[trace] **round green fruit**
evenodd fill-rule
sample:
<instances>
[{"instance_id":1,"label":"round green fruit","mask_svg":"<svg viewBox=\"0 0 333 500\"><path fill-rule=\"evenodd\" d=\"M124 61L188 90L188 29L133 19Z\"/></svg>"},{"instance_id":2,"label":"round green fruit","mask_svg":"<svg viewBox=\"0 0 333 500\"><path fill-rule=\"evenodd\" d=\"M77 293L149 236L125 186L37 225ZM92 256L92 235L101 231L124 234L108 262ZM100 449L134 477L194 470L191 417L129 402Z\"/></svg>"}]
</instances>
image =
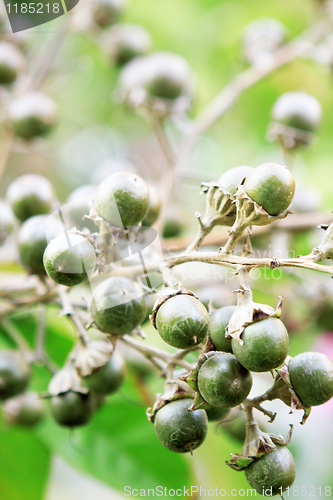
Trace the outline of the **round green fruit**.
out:
<instances>
[{"instance_id":1,"label":"round green fruit","mask_svg":"<svg viewBox=\"0 0 333 500\"><path fill-rule=\"evenodd\" d=\"M114 24L118 20L124 9L125 5L125 0L98 0L93 3L93 18L97 25L103 28L110 25Z\"/></svg>"},{"instance_id":2,"label":"round green fruit","mask_svg":"<svg viewBox=\"0 0 333 500\"><path fill-rule=\"evenodd\" d=\"M162 205L162 201L160 196L157 190L153 186L149 186L149 209L147 214L145 217L142 222L142 226L145 227L149 227L153 225L155 223L159 216L161 211Z\"/></svg>"},{"instance_id":3,"label":"round green fruit","mask_svg":"<svg viewBox=\"0 0 333 500\"><path fill-rule=\"evenodd\" d=\"M203 442L206 436L208 429L208 420L205 410L199 410L189 411L189 407L193 404L193 400L188 398L177 400L167 404L158 411L155 417L154 424L155 432L161 444L171 451L179 453L191 452L200 446Z\"/></svg>"},{"instance_id":4,"label":"round green fruit","mask_svg":"<svg viewBox=\"0 0 333 500\"><path fill-rule=\"evenodd\" d=\"M45 408L44 401L35 393L31 392L27 392L5 401L2 407L2 414L7 424L28 427L33 427L39 423L43 418L45 414Z\"/></svg>"},{"instance_id":5,"label":"round green fruit","mask_svg":"<svg viewBox=\"0 0 333 500\"><path fill-rule=\"evenodd\" d=\"M67 204L65 205L66 213L70 216L71 220L75 223L76 228L80 229L80 230L86 227L92 232L96 232L98 230L98 226L92 221L94 220L84 218L85 215L89 215L90 208L89 203L96 191L96 185L83 185L74 190L70 195L67 200Z\"/></svg>"},{"instance_id":6,"label":"round green fruit","mask_svg":"<svg viewBox=\"0 0 333 500\"><path fill-rule=\"evenodd\" d=\"M51 402L51 414L58 424L63 426L72 427L80 426L88 423L92 416L96 407L96 402L94 397L91 393L83 394L69 390L68 392L52 397Z\"/></svg>"},{"instance_id":7,"label":"round green fruit","mask_svg":"<svg viewBox=\"0 0 333 500\"><path fill-rule=\"evenodd\" d=\"M39 136L43 136L51 130L55 124L56 120L57 110L55 102L49 97L41 92L34 91L15 98L10 102L8 109L8 117L9 123L13 130L16 136L26 140L29 140Z\"/></svg>"},{"instance_id":8,"label":"round green fruit","mask_svg":"<svg viewBox=\"0 0 333 500\"><path fill-rule=\"evenodd\" d=\"M117 65L121 66L127 63L134 58L148 53L152 45L151 37L146 29L139 25L122 23L111 27L106 34L104 40L104 44L106 51Z\"/></svg>"},{"instance_id":9,"label":"round green fruit","mask_svg":"<svg viewBox=\"0 0 333 500\"><path fill-rule=\"evenodd\" d=\"M207 310L199 300L190 295L182 294L170 298L159 307L156 316L156 327L161 337L167 344L180 349L185 349L200 344L206 337L209 325L209 316Z\"/></svg>"},{"instance_id":10,"label":"round green fruit","mask_svg":"<svg viewBox=\"0 0 333 500\"><path fill-rule=\"evenodd\" d=\"M27 174L17 178L13 181L12 181L7 190L6 197L16 217L22 222L35 215L46 214L50 212L55 199L55 195L53 187L49 180L42 176L35 174Z\"/></svg>"},{"instance_id":11,"label":"round green fruit","mask_svg":"<svg viewBox=\"0 0 333 500\"><path fill-rule=\"evenodd\" d=\"M207 359L203 364L199 370L197 383L200 394L206 402L215 407L229 408L237 406L245 400L249 393L252 387L252 377L250 372L240 364L236 357L229 353L219 353Z\"/></svg>"},{"instance_id":12,"label":"round green fruit","mask_svg":"<svg viewBox=\"0 0 333 500\"><path fill-rule=\"evenodd\" d=\"M116 172L105 179L99 186L94 198L94 206L99 215L114 226L121 227L137 226L145 218L149 210L149 190L148 186L144 180L136 174L120 172Z\"/></svg>"},{"instance_id":13,"label":"round green fruit","mask_svg":"<svg viewBox=\"0 0 333 500\"><path fill-rule=\"evenodd\" d=\"M296 472L295 467L295 463L292 455L288 449L284 446L276 445L275 449L274 449L255 461L245 468L245 475L248 482L252 488L262 495L272 496L279 495L293 484Z\"/></svg>"},{"instance_id":14,"label":"round green fruit","mask_svg":"<svg viewBox=\"0 0 333 500\"><path fill-rule=\"evenodd\" d=\"M41 275L45 275L45 270L43 262L43 258L44 252L48 244L48 242L63 232L62 224L59 220L47 215L36 215L26 220L21 227L18 234L18 250L21 263L28 269L30 273Z\"/></svg>"},{"instance_id":15,"label":"round green fruit","mask_svg":"<svg viewBox=\"0 0 333 500\"><path fill-rule=\"evenodd\" d=\"M223 190L228 192L235 196L237 188L240 184L244 178L245 178L254 170L253 167L247 166L240 166L228 170L221 175L217 182Z\"/></svg>"},{"instance_id":16,"label":"round green fruit","mask_svg":"<svg viewBox=\"0 0 333 500\"><path fill-rule=\"evenodd\" d=\"M211 422L220 421L224 419L229 413L230 412L230 408L221 408L213 407L205 410L207 415L208 421Z\"/></svg>"},{"instance_id":17,"label":"round green fruit","mask_svg":"<svg viewBox=\"0 0 333 500\"><path fill-rule=\"evenodd\" d=\"M256 19L248 24L244 30L243 43L243 52L246 61L251 64L256 64L266 62L270 59L271 54L280 46L284 43L287 31L285 26L280 22L273 18L264 18Z\"/></svg>"},{"instance_id":18,"label":"round green fruit","mask_svg":"<svg viewBox=\"0 0 333 500\"><path fill-rule=\"evenodd\" d=\"M47 246L45 250L43 260L45 269L48 276L56 283L70 287L77 285L89 279L94 272L96 267L96 254L93 246L88 239L80 235L72 233L63 233L52 240Z\"/></svg>"},{"instance_id":19,"label":"round green fruit","mask_svg":"<svg viewBox=\"0 0 333 500\"><path fill-rule=\"evenodd\" d=\"M129 278L117 276L108 278L97 286L93 293L93 299L91 305L91 314L96 325L101 331L117 335L122 335L131 331L143 323L147 312L147 304L142 289L138 283L133 281Z\"/></svg>"},{"instance_id":20,"label":"round green fruit","mask_svg":"<svg viewBox=\"0 0 333 500\"><path fill-rule=\"evenodd\" d=\"M266 211L270 215L277 216L283 213L290 205L294 195L295 189L295 181L292 175L287 168L275 163L266 163L253 170L245 180L244 188L249 197Z\"/></svg>"},{"instance_id":21,"label":"round green fruit","mask_svg":"<svg viewBox=\"0 0 333 500\"><path fill-rule=\"evenodd\" d=\"M0 84L10 84L14 82L21 71L24 65L23 57L20 51L12 44L5 41L0 41Z\"/></svg>"},{"instance_id":22,"label":"round green fruit","mask_svg":"<svg viewBox=\"0 0 333 500\"><path fill-rule=\"evenodd\" d=\"M229 323L231 317L236 309L236 306L229 306L223 307L219 309L213 313L210 319L209 333L210 339L214 346L216 350L226 352L232 353L231 340L225 337L225 330Z\"/></svg>"},{"instance_id":23,"label":"round green fruit","mask_svg":"<svg viewBox=\"0 0 333 500\"><path fill-rule=\"evenodd\" d=\"M107 395L118 391L125 379L126 373L126 365L121 355L115 352L114 352L108 362L103 366L89 375L83 378L83 381L89 390L95 394L100 395Z\"/></svg>"},{"instance_id":24,"label":"round green fruit","mask_svg":"<svg viewBox=\"0 0 333 500\"><path fill-rule=\"evenodd\" d=\"M13 231L16 225L16 220L12 210L8 203L4 200L0 200L0 246L5 242L7 238Z\"/></svg>"},{"instance_id":25,"label":"round green fruit","mask_svg":"<svg viewBox=\"0 0 333 500\"><path fill-rule=\"evenodd\" d=\"M272 112L272 118L273 120L298 129L308 132L315 132L320 123L322 115L322 108L320 103L315 97L304 92L297 92L286 92L279 97L274 106Z\"/></svg>"},{"instance_id":26,"label":"round green fruit","mask_svg":"<svg viewBox=\"0 0 333 500\"><path fill-rule=\"evenodd\" d=\"M288 369L292 386L300 400L304 405L309 407L323 404L333 397L333 364L332 360L322 353L312 352L306 352L298 355L291 359L288 365Z\"/></svg>"},{"instance_id":27,"label":"round green fruit","mask_svg":"<svg viewBox=\"0 0 333 500\"><path fill-rule=\"evenodd\" d=\"M233 353L241 364L250 371L257 372L262 372L269 371L281 365L287 356L289 347L289 338L288 333L282 321L276 318L269 318L264 320L254 323L246 327L241 335L242 345L236 339L232 339L231 345Z\"/></svg>"},{"instance_id":28,"label":"round green fruit","mask_svg":"<svg viewBox=\"0 0 333 500\"><path fill-rule=\"evenodd\" d=\"M24 359L20 352L11 350L2 350L0 353L0 399L2 400L14 397L25 390L30 380L31 375L31 371L29 366Z\"/></svg>"}]
</instances>

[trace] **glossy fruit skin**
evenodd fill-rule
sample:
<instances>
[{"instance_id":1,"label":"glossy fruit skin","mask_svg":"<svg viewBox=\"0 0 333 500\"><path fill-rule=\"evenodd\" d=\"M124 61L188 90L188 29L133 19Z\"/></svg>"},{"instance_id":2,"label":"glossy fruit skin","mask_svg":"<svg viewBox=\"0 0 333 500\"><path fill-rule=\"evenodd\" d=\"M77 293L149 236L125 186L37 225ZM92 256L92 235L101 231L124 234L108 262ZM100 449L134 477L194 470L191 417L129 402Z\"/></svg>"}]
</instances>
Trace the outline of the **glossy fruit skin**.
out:
<instances>
[{"instance_id":1,"label":"glossy fruit skin","mask_svg":"<svg viewBox=\"0 0 333 500\"><path fill-rule=\"evenodd\" d=\"M149 209L147 214L143 220L142 222L142 226L145 227L149 227L153 225L155 223L159 216L161 211L162 206L162 202L161 197L155 187L151 186L149 186Z\"/></svg>"},{"instance_id":2,"label":"glossy fruit skin","mask_svg":"<svg viewBox=\"0 0 333 500\"><path fill-rule=\"evenodd\" d=\"M94 206L99 215L114 226L120 227L137 226L146 216L149 209L149 190L148 186L144 180L136 174L120 172L116 172L103 180L99 186L94 198Z\"/></svg>"},{"instance_id":3,"label":"glossy fruit skin","mask_svg":"<svg viewBox=\"0 0 333 500\"><path fill-rule=\"evenodd\" d=\"M266 163L256 168L246 179L244 186L245 191L251 199L264 208L269 215L276 216L282 214L289 206L293 198L295 190L295 181L292 175L287 168L275 163Z\"/></svg>"},{"instance_id":4,"label":"glossy fruit skin","mask_svg":"<svg viewBox=\"0 0 333 500\"><path fill-rule=\"evenodd\" d=\"M121 355L116 352L114 352L108 362L102 367L94 372L90 375L83 378L84 383L90 391L98 395L108 395L118 391L125 379L126 373L126 365Z\"/></svg>"},{"instance_id":5,"label":"glossy fruit skin","mask_svg":"<svg viewBox=\"0 0 333 500\"><path fill-rule=\"evenodd\" d=\"M239 363L235 356L229 353L219 353L207 359L203 364L199 370L198 377L198 384L199 392L206 402L216 407L225 408L229 408L240 405L248 395L252 387L252 377L250 372Z\"/></svg>"},{"instance_id":6,"label":"glossy fruit skin","mask_svg":"<svg viewBox=\"0 0 333 500\"><path fill-rule=\"evenodd\" d=\"M83 394L69 390L71 391L52 397L51 402L51 413L53 417L59 425L70 427L74 427L83 425L89 422L94 412L96 406L94 397L91 393Z\"/></svg>"},{"instance_id":7,"label":"glossy fruit skin","mask_svg":"<svg viewBox=\"0 0 333 500\"><path fill-rule=\"evenodd\" d=\"M251 487L261 494L269 489L269 496L278 495L292 485L294 481L296 472L295 467L295 463L292 455L288 449L284 446L275 445L277 447L245 468L245 476Z\"/></svg>"},{"instance_id":8,"label":"glossy fruit skin","mask_svg":"<svg viewBox=\"0 0 333 500\"><path fill-rule=\"evenodd\" d=\"M236 306L226 306L219 309L212 314L210 320L209 333L210 339L214 346L216 350L226 352L232 353L231 340L225 337L225 330L229 323L230 319L232 315L236 309Z\"/></svg>"},{"instance_id":9,"label":"glossy fruit skin","mask_svg":"<svg viewBox=\"0 0 333 500\"><path fill-rule=\"evenodd\" d=\"M66 233L58 236L49 242L45 250L43 258L44 267L48 276L56 283L69 287L77 285L89 279L94 272L96 267L96 254L93 246L88 239L81 235L70 233ZM69 248L69 241L71 246Z\"/></svg>"},{"instance_id":10,"label":"glossy fruit skin","mask_svg":"<svg viewBox=\"0 0 333 500\"><path fill-rule=\"evenodd\" d=\"M159 333L162 338L167 344L180 349L185 349L201 343L205 338L207 334L209 325L209 316L206 309L199 300L192 296L184 294L171 297L162 304L158 310L156 317L156 326Z\"/></svg>"},{"instance_id":11,"label":"glossy fruit skin","mask_svg":"<svg viewBox=\"0 0 333 500\"><path fill-rule=\"evenodd\" d=\"M280 96L274 105L272 112L272 118L273 120L298 129L308 132L315 132L320 123L322 115L322 108L320 103L315 97L304 92L299 92L286 92Z\"/></svg>"},{"instance_id":12,"label":"glossy fruit skin","mask_svg":"<svg viewBox=\"0 0 333 500\"><path fill-rule=\"evenodd\" d=\"M49 97L41 92L33 91L16 98L8 105L8 117L9 123L13 130L15 135L23 139L28 140L47 134L53 127L56 121L57 109L55 102Z\"/></svg>"},{"instance_id":13,"label":"glossy fruit skin","mask_svg":"<svg viewBox=\"0 0 333 500\"><path fill-rule=\"evenodd\" d=\"M232 351L242 365L249 370L255 372L263 372L271 370L281 365L287 356L289 347L289 338L288 333L282 321L276 318L267 318L267 319L254 323L245 328L240 338L244 342L242 346L236 339L231 339Z\"/></svg>"},{"instance_id":14,"label":"glossy fruit skin","mask_svg":"<svg viewBox=\"0 0 333 500\"><path fill-rule=\"evenodd\" d=\"M121 23L111 27L106 34L104 41L105 50L115 62L117 65L122 66L134 58L148 53L152 45L152 41L150 36L146 29L139 25Z\"/></svg>"},{"instance_id":15,"label":"glossy fruit skin","mask_svg":"<svg viewBox=\"0 0 333 500\"><path fill-rule=\"evenodd\" d=\"M11 398L24 391L29 383L31 375L31 371L29 366L24 359L20 352L11 350L2 350L0 353L0 400Z\"/></svg>"},{"instance_id":16,"label":"glossy fruit skin","mask_svg":"<svg viewBox=\"0 0 333 500\"><path fill-rule=\"evenodd\" d=\"M117 276L108 278L98 285L93 292L93 299L91 305L91 313L94 321L98 328L102 331L116 335L122 335L129 332L139 326L144 321L147 310L147 306L142 289L139 284L126 277Z\"/></svg>"},{"instance_id":17,"label":"glossy fruit skin","mask_svg":"<svg viewBox=\"0 0 333 500\"><path fill-rule=\"evenodd\" d=\"M19 230L18 237L18 248L20 260L21 262L32 274L45 275L45 270L43 262L43 255L49 241L62 233L63 229L60 221L47 215L37 215L28 219L24 222Z\"/></svg>"},{"instance_id":18,"label":"glossy fruit skin","mask_svg":"<svg viewBox=\"0 0 333 500\"><path fill-rule=\"evenodd\" d=\"M45 408L44 401L35 393L31 392L27 392L5 401L2 407L2 414L6 422L11 425L16 425L30 428L36 426L43 418L45 414Z\"/></svg>"},{"instance_id":19,"label":"glossy fruit skin","mask_svg":"<svg viewBox=\"0 0 333 500\"><path fill-rule=\"evenodd\" d=\"M94 2L93 11L93 17L95 22L102 28L113 24L118 20L123 10L124 10L125 2L124 0L99 0Z\"/></svg>"},{"instance_id":20,"label":"glossy fruit skin","mask_svg":"<svg viewBox=\"0 0 333 500\"><path fill-rule=\"evenodd\" d=\"M35 174L28 174L16 178L9 186L6 193L6 197L16 217L22 222L35 215L50 213L55 197L53 187L49 180L42 176Z\"/></svg>"},{"instance_id":21,"label":"glossy fruit skin","mask_svg":"<svg viewBox=\"0 0 333 500\"><path fill-rule=\"evenodd\" d=\"M230 411L230 408L219 408L213 407L209 409L205 409L207 416L209 422L213 422L222 420L227 416Z\"/></svg>"},{"instance_id":22,"label":"glossy fruit skin","mask_svg":"<svg viewBox=\"0 0 333 500\"><path fill-rule=\"evenodd\" d=\"M22 55L20 51L12 44L5 41L0 41L0 85L13 83L16 79L22 68L24 64Z\"/></svg>"},{"instance_id":23,"label":"glossy fruit skin","mask_svg":"<svg viewBox=\"0 0 333 500\"><path fill-rule=\"evenodd\" d=\"M312 352L306 352L297 355L288 363L288 369L292 386L302 403L306 406L316 406L324 403L333 397L333 364L332 360L322 353Z\"/></svg>"},{"instance_id":24,"label":"glossy fruit skin","mask_svg":"<svg viewBox=\"0 0 333 500\"><path fill-rule=\"evenodd\" d=\"M171 451L179 453L184 453L193 451L201 445L205 438L208 430L208 420L205 410L199 410L189 411L188 408L193 404L193 400L189 398L185 398L179 400L173 401L167 404L158 411L155 417L154 424L155 432L161 444Z\"/></svg>"},{"instance_id":25,"label":"glossy fruit skin","mask_svg":"<svg viewBox=\"0 0 333 500\"><path fill-rule=\"evenodd\" d=\"M89 219L83 218L85 215L89 215L90 208L89 207L89 202L92 198L97 189L95 185L86 184L88 185L83 185L74 190L70 195L67 200L67 204L65 205L65 209L68 214L73 222L75 223L75 227L79 229L86 227L92 232L98 231L98 227L93 221Z\"/></svg>"},{"instance_id":26,"label":"glossy fruit skin","mask_svg":"<svg viewBox=\"0 0 333 500\"><path fill-rule=\"evenodd\" d=\"M221 187L223 189L233 195L237 194L236 193L237 187L242 181L245 178L255 169L249 166L239 166L228 170L221 175L217 182Z\"/></svg>"}]
</instances>

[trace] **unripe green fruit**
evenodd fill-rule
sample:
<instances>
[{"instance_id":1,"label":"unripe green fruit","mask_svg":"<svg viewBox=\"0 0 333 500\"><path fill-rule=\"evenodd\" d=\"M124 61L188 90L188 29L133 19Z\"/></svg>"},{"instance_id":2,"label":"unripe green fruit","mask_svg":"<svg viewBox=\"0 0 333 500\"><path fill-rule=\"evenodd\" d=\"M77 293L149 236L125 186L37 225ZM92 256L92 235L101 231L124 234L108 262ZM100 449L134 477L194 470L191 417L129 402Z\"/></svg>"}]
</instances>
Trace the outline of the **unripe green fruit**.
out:
<instances>
[{"instance_id":1,"label":"unripe green fruit","mask_svg":"<svg viewBox=\"0 0 333 500\"><path fill-rule=\"evenodd\" d=\"M275 163L266 163L256 168L245 180L244 188L249 197L259 205L262 206L267 213L273 216L277 216L283 213L289 206L293 198L295 190L295 181L292 175L287 168Z\"/></svg>"},{"instance_id":2,"label":"unripe green fruit","mask_svg":"<svg viewBox=\"0 0 333 500\"><path fill-rule=\"evenodd\" d=\"M49 97L41 92L34 91L16 98L9 104L8 111L8 117L9 123L13 130L16 136L28 140L39 136L43 136L51 130L55 124L57 111L55 102Z\"/></svg>"},{"instance_id":3,"label":"unripe green fruit","mask_svg":"<svg viewBox=\"0 0 333 500\"><path fill-rule=\"evenodd\" d=\"M274 449L255 461L245 468L245 475L247 480L252 488L262 495L263 495L267 489L269 496L279 495L293 484L296 472L295 467L295 463L292 455L288 449L284 446L276 445L276 448Z\"/></svg>"},{"instance_id":4,"label":"unripe green fruit","mask_svg":"<svg viewBox=\"0 0 333 500\"><path fill-rule=\"evenodd\" d=\"M306 352L298 355L291 359L288 365L288 369L292 386L302 403L306 406L315 406L323 404L333 397L333 364L332 360L322 353L312 352Z\"/></svg>"},{"instance_id":5,"label":"unripe green fruit","mask_svg":"<svg viewBox=\"0 0 333 500\"><path fill-rule=\"evenodd\" d=\"M10 84L14 82L22 69L24 64L23 57L20 51L12 44L5 41L0 41L0 84Z\"/></svg>"},{"instance_id":6,"label":"unripe green fruit","mask_svg":"<svg viewBox=\"0 0 333 500\"><path fill-rule=\"evenodd\" d=\"M156 326L159 333L162 338L167 344L180 349L185 349L201 343L205 338L207 334L209 325L209 316L207 310L198 299L190 295L182 294L170 298L159 307L156 317Z\"/></svg>"},{"instance_id":7,"label":"unripe green fruit","mask_svg":"<svg viewBox=\"0 0 333 500\"><path fill-rule=\"evenodd\" d=\"M63 232L63 228L61 222L57 219L47 215L36 215L26 220L21 227L18 234L18 249L21 262L32 274L45 275L45 270L43 262L43 258L44 252L48 244L48 242Z\"/></svg>"},{"instance_id":8,"label":"unripe green fruit","mask_svg":"<svg viewBox=\"0 0 333 500\"><path fill-rule=\"evenodd\" d=\"M119 18L123 11L125 6L125 0L96 0L93 5L93 17L95 22L101 27L105 27L115 23Z\"/></svg>"},{"instance_id":9,"label":"unripe green fruit","mask_svg":"<svg viewBox=\"0 0 333 500\"><path fill-rule=\"evenodd\" d=\"M322 108L320 103L315 97L304 92L286 92L280 96L274 105L272 112L272 118L273 120L298 129L308 132L315 132L320 123L322 114Z\"/></svg>"},{"instance_id":10,"label":"unripe green fruit","mask_svg":"<svg viewBox=\"0 0 333 500\"><path fill-rule=\"evenodd\" d=\"M149 227L153 225L155 223L159 216L161 211L162 205L162 201L160 196L157 190L153 186L149 186L149 209L147 214L143 220L142 222L142 226L145 227Z\"/></svg>"},{"instance_id":11,"label":"unripe green fruit","mask_svg":"<svg viewBox=\"0 0 333 500\"><path fill-rule=\"evenodd\" d=\"M242 181L245 178L254 170L253 167L247 166L240 166L228 170L221 175L217 182L221 188L233 195L235 195L238 186Z\"/></svg>"},{"instance_id":12,"label":"unripe green fruit","mask_svg":"<svg viewBox=\"0 0 333 500\"><path fill-rule=\"evenodd\" d=\"M259 372L263 372L271 370L281 365L288 354L289 344L289 338L288 333L282 321L276 318L270 318L254 323L246 327L241 336L243 346L235 339L231 339L232 351L242 365L250 371Z\"/></svg>"},{"instance_id":13,"label":"unripe green fruit","mask_svg":"<svg viewBox=\"0 0 333 500\"><path fill-rule=\"evenodd\" d=\"M91 393L83 394L69 390L68 392L52 397L51 402L51 413L53 417L57 422L59 424L63 426L72 427L83 425L89 422L94 412L96 406L94 397Z\"/></svg>"},{"instance_id":14,"label":"unripe green fruit","mask_svg":"<svg viewBox=\"0 0 333 500\"><path fill-rule=\"evenodd\" d=\"M204 410L199 410L189 411L188 409L192 404L194 400L187 398L174 401L167 404L158 411L155 417L154 426L157 437L163 446L165 446L168 450L179 453L191 452L200 446L205 439L208 429L208 423L207 416Z\"/></svg>"},{"instance_id":15,"label":"unripe green fruit","mask_svg":"<svg viewBox=\"0 0 333 500\"><path fill-rule=\"evenodd\" d=\"M121 355L115 352L114 352L108 362L103 366L89 375L83 378L84 383L90 391L98 395L107 395L118 391L125 379L126 373L126 365Z\"/></svg>"},{"instance_id":16,"label":"unripe green fruit","mask_svg":"<svg viewBox=\"0 0 333 500\"><path fill-rule=\"evenodd\" d=\"M22 222L35 215L50 213L55 197L55 195L53 187L49 180L42 176L35 174L27 174L22 176L21 176L12 181L7 190L6 197L16 217Z\"/></svg>"},{"instance_id":17,"label":"unripe green fruit","mask_svg":"<svg viewBox=\"0 0 333 500\"><path fill-rule=\"evenodd\" d=\"M121 66L127 63L134 58L148 53L152 45L152 41L148 31L139 25L122 23L111 27L106 34L104 41L105 50L115 62L117 64Z\"/></svg>"},{"instance_id":18,"label":"unripe green fruit","mask_svg":"<svg viewBox=\"0 0 333 500\"><path fill-rule=\"evenodd\" d=\"M209 333L210 339L214 346L216 350L226 352L232 353L231 340L225 337L225 331L229 323L230 319L232 315L236 309L236 306L227 306L219 309L213 313L210 319Z\"/></svg>"},{"instance_id":19,"label":"unripe green fruit","mask_svg":"<svg viewBox=\"0 0 333 500\"><path fill-rule=\"evenodd\" d=\"M209 409L205 409L207 416L209 422L213 422L222 420L227 416L230 411L230 408L221 408L213 407Z\"/></svg>"},{"instance_id":20,"label":"unripe green fruit","mask_svg":"<svg viewBox=\"0 0 333 500\"><path fill-rule=\"evenodd\" d=\"M66 233L58 236L51 241L46 247L43 259L45 270L49 277L56 283L67 286L72 286L77 285L89 279L94 272L96 267L96 254L93 246L88 239L83 236L72 233Z\"/></svg>"},{"instance_id":21,"label":"unripe green fruit","mask_svg":"<svg viewBox=\"0 0 333 500\"><path fill-rule=\"evenodd\" d=\"M16 220L12 210L8 203L4 200L0 200L0 246L5 242L7 238L13 231L16 225Z\"/></svg>"},{"instance_id":22,"label":"unripe green fruit","mask_svg":"<svg viewBox=\"0 0 333 500\"><path fill-rule=\"evenodd\" d=\"M172 238L176 237L180 235L184 229L184 226L180 218L176 217L176 215L172 216L168 215L166 218L162 232L163 239L164 238Z\"/></svg>"},{"instance_id":23,"label":"unripe green fruit","mask_svg":"<svg viewBox=\"0 0 333 500\"><path fill-rule=\"evenodd\" d=\"M102 331L116 335L122 335L131 331L140 325L144 321L147 310L147 306L142 289L138 283L133 281L129 278L117 276L118 277L110 277L98 285L93 293L93 299L91 305L91 313L94 321L98 328Z\"/></svg>"},{"instance_id":24,"label":"unripe green fruit","mask_svg":"<svg viewBox=\"0 0 333 500\"><path fill-rule=\"evenodd\" d=\"M86 215L89 215L90 208L89 206L89 202L93 197L97 189L95 185L83 185L74 190L70 195L67 200L67 204L65 206L66 211L72 220L75 224L76 228L82 230L85 226L92 232L98 231L98 226L90 219L82 218Z\"/></svg>"},{"instance_id":25,"label":"unripe green fruit","mask_svg":"<svg viewBox=\"0 0 333 500\"><path fill-rule=\"evenodd\" d=\"M38 424L43 418L45 414L45 408L44 401L35 393L31 392L27 392L5 401L2 407L2 414L7 424L21 426L31 428Z\"/></svg>"},{"instance_id":26,"label":"unripe green fruit","mask_svg":"<svg viewBox=\"0 0 333 500\"><path fill-rule=\"evenodd\" d=\"M229 353L219 353L207 359L203 364L199 370L197 383L198 383L199 392L206 402L215 407L229 408L237 406L245 400L249 393L252 387L252 377L250 372L239 363L235 356Z\"/></svg>"},{"instance_id":27,"label":"unripe green fruit","mask_svg":"<svg viewBox=\"0 0 333 500\"><path fill-rule=\"evenodd\" d=\"M248 63L253 64L266 62L268 57L280 46L284 43L286 32L287 31L284 25L280 22L273 18L265 18L256 19L247 25L244 32L243 45L244 57Z\"/></svg>"},{"instance_id":28,"label":"unripe green fruit","mask_svg":"<svg viewBox=\"0 0 333 500\"><path fill-rule=\"evenodd\" d=\"M99 186L94 199L94 206L99 215L114 226L120 227L137 226L146 216L149 209L149 191L148 186L145 181L135 174L120 172L116 172L105 179Z\"/></svg>"},{"instance_id":29,"label":"unripe green fruit","mask_svg":"<svg viewBox=\"0 0 333 500\"><path fill-rule=\"evenodd\" d=\"M20 352L11 350L2 350L0 353L0 399L2 400L16 396L25 390L30 380L31 375L31 371L29 366L24 359Z\"/></svg>"}]
</instances>

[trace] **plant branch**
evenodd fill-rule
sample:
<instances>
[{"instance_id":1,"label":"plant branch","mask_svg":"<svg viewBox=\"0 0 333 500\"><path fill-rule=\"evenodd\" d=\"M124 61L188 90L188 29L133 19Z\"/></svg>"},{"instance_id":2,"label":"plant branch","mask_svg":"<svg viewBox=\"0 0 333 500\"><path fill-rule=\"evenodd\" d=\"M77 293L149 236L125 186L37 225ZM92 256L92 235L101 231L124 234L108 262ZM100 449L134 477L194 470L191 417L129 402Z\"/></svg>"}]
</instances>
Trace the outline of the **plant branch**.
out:
<instances>
[{"instance_id":1,"label":"plant branch","mask_svg":"<svg viewBox=\"0 0 333 500\"><path fill-rule=\"evenodd\" d=\"M89 339L87 335L87 331L82 322L80 317L74 308L69 297L68 290L65 290L60 292L61 301L62 305L62 315L68 316L73 322L76 327L76 331L78 339L85 345L89 344Z\"/></svg>"}]
</instances>

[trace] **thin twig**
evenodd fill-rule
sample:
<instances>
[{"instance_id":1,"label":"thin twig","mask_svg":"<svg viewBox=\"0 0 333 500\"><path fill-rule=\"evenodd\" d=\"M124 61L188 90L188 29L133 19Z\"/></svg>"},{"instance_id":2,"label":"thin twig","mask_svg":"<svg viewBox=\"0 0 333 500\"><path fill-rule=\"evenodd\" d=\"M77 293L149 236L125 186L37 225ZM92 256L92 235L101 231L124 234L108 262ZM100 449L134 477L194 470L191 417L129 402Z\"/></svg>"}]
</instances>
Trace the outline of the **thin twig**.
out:
<instances>
[{"instance_id":1,"label":"thin twig","mask_svg":"<svg viewBox=\"0 0 333 500\"><path fill-rule=\"evenodd\" d=\"M10 337L21 351L26 355L30 355L31 353L31 349L28 343L14 323L7 318L3 318L0 323L1 325L9 335Z\"/></svg>"}]
</instances>

